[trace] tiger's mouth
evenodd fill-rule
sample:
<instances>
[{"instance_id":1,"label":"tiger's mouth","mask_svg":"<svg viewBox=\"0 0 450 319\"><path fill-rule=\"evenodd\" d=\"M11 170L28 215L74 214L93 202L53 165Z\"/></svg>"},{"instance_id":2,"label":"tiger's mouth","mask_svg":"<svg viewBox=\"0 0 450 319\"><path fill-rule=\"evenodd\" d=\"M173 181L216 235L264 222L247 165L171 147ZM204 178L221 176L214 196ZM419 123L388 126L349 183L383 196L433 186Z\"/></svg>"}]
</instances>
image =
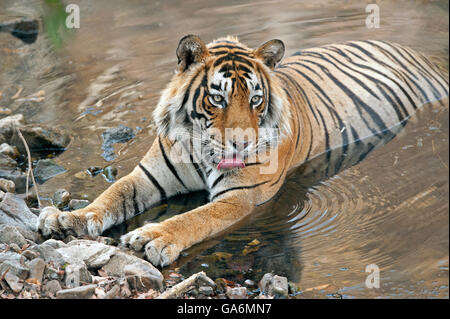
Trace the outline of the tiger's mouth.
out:
<instances>
[{"instance_id":1,"label":"tiger's mouth","mask_svg":"<svg viewBox=\"0 0 450 319\"><path fill-rule=\"evenodd\" d=\"M223 157L218 164L217 167L218 170L226 170L238 168L243 168L245 167L245 163L242 158L240 154L235 153L232 157Z\"/></svg>"}]
</instances>

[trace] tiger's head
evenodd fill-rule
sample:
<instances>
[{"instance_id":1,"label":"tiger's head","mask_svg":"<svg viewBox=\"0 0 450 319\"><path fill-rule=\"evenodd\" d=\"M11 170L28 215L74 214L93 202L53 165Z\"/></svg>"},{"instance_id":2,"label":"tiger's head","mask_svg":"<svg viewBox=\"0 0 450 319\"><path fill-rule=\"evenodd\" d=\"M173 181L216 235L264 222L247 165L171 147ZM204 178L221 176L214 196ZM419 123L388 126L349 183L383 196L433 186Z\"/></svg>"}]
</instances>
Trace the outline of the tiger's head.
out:
<instances>
[{"instance_id":1,"label":"tiger's head","mask_svg":"<svg viewBox=\"0 0 450 319\"><path fill-rule=\"evenodd\" d=\"M200 139L202 159L207 165L219 169L230 169L244 166L250 158L254 159L261 150L266 151L268 147L274 147L284 138L292 134L289 122L290 114L285 93L272 72L284 54L284 43L279 40L271 40L256 49L251 49L242 44L234 37L220 38L207 45L197 36L189 35L181 38L176 52L178 60L178 69L162 95L153 115L159 134L174 139L180 139L180 132L186 132L182 137L188 134L196 141Z\"/></svg>"}]
</instances>

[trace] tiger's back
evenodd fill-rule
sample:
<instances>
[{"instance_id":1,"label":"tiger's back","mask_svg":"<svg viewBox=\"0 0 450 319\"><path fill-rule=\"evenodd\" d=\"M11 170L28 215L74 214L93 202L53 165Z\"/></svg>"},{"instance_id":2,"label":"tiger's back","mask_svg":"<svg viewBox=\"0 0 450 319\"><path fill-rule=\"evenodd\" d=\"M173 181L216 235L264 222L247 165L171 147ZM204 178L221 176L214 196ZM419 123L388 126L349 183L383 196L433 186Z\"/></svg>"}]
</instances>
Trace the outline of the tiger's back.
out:
<instances>
[{"instance_id":1,"label":"tiger's back","mask_svg":"<svg viewBox=\"0 0 450 319\"><path fill-rule=\"evenodd\" d=\"M336 44L303 50L283 60L275 71L284 86L286 93L295 106L293 112L304 121L297 121L309 127L311 139L304 147L308 148L306 157L301 151L292 164L297 165L327 151L331 160L332 150L339 147L341 154L333 154L341 159L342 163L334 163L338 166L343 166L342 154L349 155L357 148L362 157L376 147L389 141L406 123L408 118L422 105L448 98L448 78L423 55L411 49L398 44L380 41L354 41L341 44ZM354 156L348 156L348 160L355 160Z\"/></svg>"}]
</instances>

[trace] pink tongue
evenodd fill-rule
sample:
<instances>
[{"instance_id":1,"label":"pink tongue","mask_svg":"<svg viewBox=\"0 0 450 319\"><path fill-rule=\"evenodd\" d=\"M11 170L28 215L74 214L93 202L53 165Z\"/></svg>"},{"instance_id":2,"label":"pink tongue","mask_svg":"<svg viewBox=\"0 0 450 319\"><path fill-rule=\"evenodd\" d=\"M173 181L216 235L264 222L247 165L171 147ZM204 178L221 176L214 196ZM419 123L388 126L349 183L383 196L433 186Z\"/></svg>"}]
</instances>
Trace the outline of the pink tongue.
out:
<instances>
[{"instance_id":1,"label":"pink tongue","mask_svg":"<svg viewBox=\"0 0 450 319\"><path fill-rule=\"evenodd\" d=\"M242 161L241 157L237 156L236 157L230 158L223 158L219 163L217 167L217 169L224 169L239 168L243 168L245 167L245 163Z\"/></svg>"}]
</instances>

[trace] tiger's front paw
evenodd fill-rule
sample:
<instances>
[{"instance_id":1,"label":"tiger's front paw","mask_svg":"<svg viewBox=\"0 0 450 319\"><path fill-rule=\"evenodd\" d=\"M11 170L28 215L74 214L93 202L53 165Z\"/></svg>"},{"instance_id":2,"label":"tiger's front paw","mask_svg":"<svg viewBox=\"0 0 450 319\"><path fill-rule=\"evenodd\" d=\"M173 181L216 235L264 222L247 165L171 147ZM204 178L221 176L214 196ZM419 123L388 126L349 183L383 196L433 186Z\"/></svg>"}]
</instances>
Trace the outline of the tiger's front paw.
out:
<instances>
[{"instance_id":1,"label":"tiger's front paw","mask_svg":"<svg viewBox=\"0 0 450 319\"><path fill-rule=\"evenodd\" d=\"M122 244L140 252L145 245L145 253L147 258L153 265L158 266L158 265L163 266L168 265L177 259L183 248L181 244L177 242L176 237L165 230L163 224L147 224L122 236L121 239Z\"/></svg>"},{"instance_id":2,"label":"tiger's front paw","mask_svg":"<svg viewBox=\"0 0 450 319\"><path fill-rule=\"evenodd\" d=\"M48 237L62 238L70 234L77 236L79 236L87 234L93 236L97 236L101 234L103 230L103 223L96 213L87 211L80 210L69 212L62 212L54 207L50 206L43 208L39 216L37 229L45 236Z\"/></svg>"}]
</instances>

